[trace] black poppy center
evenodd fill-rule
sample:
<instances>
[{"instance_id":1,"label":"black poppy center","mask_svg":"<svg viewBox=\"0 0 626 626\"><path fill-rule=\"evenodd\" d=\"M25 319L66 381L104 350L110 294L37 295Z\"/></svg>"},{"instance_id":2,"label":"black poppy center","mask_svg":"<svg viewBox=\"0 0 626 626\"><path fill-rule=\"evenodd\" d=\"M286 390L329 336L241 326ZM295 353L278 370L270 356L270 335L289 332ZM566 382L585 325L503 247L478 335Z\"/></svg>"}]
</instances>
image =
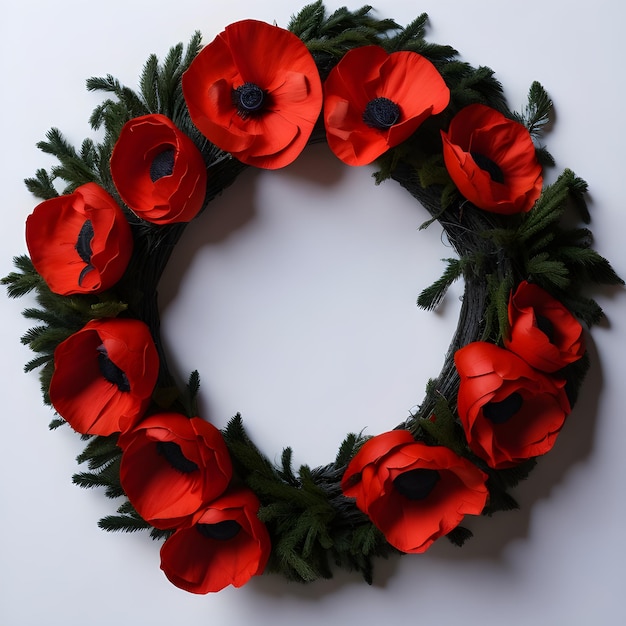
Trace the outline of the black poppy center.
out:
<instances>
[{"instance_id":1,"label":"black poppy center","mask_svg":"<svg viewBox=\"0 0 626 626\"><path fill-rule=\"evenodd\" d=\"M168 148L155 156L150 166L150 177L153 183L163 177L171 175L174 169L175 157L175 150L172 148Z\"/></svg>"},{"instance_id":2,"label":"black poppy center","mask_svg":"<svg viewBox=\"0 0 626 626\"><path fill-rule=\"evenodd\" d=\"M471 151L470 154L478 167L487 172L493 181L499 183L504 183L505 178L502 170L497 163L482 153Z\"/></svg>"},{"instance_id":3,"label":"black poppy center","mask_svg":"<svg viewBox=\"0 0 626 626\"><path fill-rule=\"evenodd\" d=\"M501 424L506 422L514 416L521 408L523 404L523 399L520 393L514 392L502 400L497 402L488 402L483 408L483 415L494 424Z\"/></svg>"},{"instance_id":4,"label":"black poppy center","mask_svg":"<svg viewBox=\"0 0 626 626\"><path fill-rule=\"evenodd\" d=\"M388 98L380 97L372 100L367 104L364 112L362 118L365 124L373 128L381 130L385 130L391 127L397 123L400 117L400 107L394 102Z\"/></svg>"},{"instance_id":5,"label":"black poppy center","mask_svg":"<svg viewBox=\"0 0 626 626\"><path fill-rule=\"evenodd\" d=\"M536 325L539 330L545 334L551 344L553 342L555 334L555 328L552 322L546 316L536 315Z\"/></svg>"},{"instance_id":6,"label":"black poppy center","mask_svg":"<svg viewBox=\"0 0 626 626\"><path fill-rule=\"evenodd\" d=\"M81 259L86 265L82 270L79 276L78 281L79 286L82 285L85 275L94 268L91 264L92 251L91 246L91 242L94 236L94 229L91 220L86 220L80 230L77 239L75 246L75 249Z\"/></svg>"},{"instance_id":7,"label":"black poppy center","mask_svg":"<svg viewBox=\"0 0 626 626\"><path fill-rule=\"evenodd\" d=\"M168 441L160 441L156 444L158 454L162 455L171 466L182 473L187 474L192 472L198 469L198 465L184 456L180 446L174 442Z\"/></svg>"},{"instance_id":8,"label":"black poppy center","mask_svg":"<svg viewBox=\"0 0 626 626\"><path fill-rule=\"evenodd\" d=\"M212 524L197 524L196 528L200 534L207 538L225 541L232 539L238 534L241 529L241 525L236 520L226 520Z\"/></svg>"},{"instance_id":9,"label":"black poppy center","mask_svg":"<svg viewBox=\"0 0 626 626\"><path fill-rule=\"evenodd\" d=\"M265 104L266 92L256 84L247 82L242 85L233 91L233 102L241 116L245 117L261 110Z\"/></svg>"},{"instance_id":10,"label":"black poppy center","mask_svg":"<svg viewBox=\"0 0 626 626\"><path fill-rule=\"evenodd\" d=\"M395 489L402 495L411 500L423 500L431 493L437 483L440 479L440 473L436 470L422 468L418 468L403 473L396 477L393 482Z\"/></svg>"},{"instance_id":11,"label":"black poppy center","mask_svg":"<svg viewBox=\"0 0 626 626\"><path fill-rule=\"evenodd\" d=\"M94 236L94 229L91 220L86 220L80 230L75 247L76 250L82 261L88 264L90 263L92 254L91 243Z\"/></svg>"},{"instance_id":12,"label":"black poppy center","mask_svg":"<svg viewBox=\"0 0 626 626\"><path fill-rule=\"evenodd\" d=\"M121 392L130 392L130 385L127 377L123 370L121 369L111 361L104 345L102 345L97 348L98 354L98 363L102 376L109 382L116 385Z\"/></svg>"}]
</instances>

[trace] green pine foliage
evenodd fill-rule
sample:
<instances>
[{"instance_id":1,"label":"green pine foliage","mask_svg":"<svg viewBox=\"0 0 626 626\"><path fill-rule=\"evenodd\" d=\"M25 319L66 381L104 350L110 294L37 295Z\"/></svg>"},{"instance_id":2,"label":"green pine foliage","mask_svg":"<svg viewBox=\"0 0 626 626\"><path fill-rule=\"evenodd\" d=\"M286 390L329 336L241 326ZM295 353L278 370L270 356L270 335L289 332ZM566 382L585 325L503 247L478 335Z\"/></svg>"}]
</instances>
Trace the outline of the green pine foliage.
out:
<instances>
[{"instance_id":1,"label":"green pine foliage","mask_svg":"<svg viewBox=\"0 0 626 626\"><path fill-rule=\"evenodd\" d=\"M418 297L417 302L418 306L426 310L433 310L437 308L443 299L449 287L458 279L462 277L465 264L463 260L452 258L444 259L447 265L442 276L431 285L423 290Z\"/></svg>"},{"instance_id":2,"label":"green pine foliage","mask_svg":"<svg viewBox=\"0 0 626 626\"><path fill-rule=\"evenodd\" d=\"M584 222L589 222L590 216L584 197L588 185L570 170L565 170L554 184L546 187L533 210L525 214L514 234L515 255L523 265L522 272L560 300L577 316L589 326L598 323L603 315L602 310L595 300L583 294L581 287L587 285L623 285L624 281L620 278L607 260L591 248L592 239L590 229L562 226L563 218L568 210L574 209Z\"/></svg>"},{"instance_id":3,"label":"green pine foliage","mask_svg":"<svg viewBox=\"0 0 626 626\"><path fill-rule=\"evenodd\" d=\"M296 15L292 17L288 25L288 29L304 41L314 57L319 53L340 59L347 51L357 46L372 45L380 45L382 39L388 31L400 28L392 19L378 20L370 15L372 7L367 5L353 12L344 7L340 8L328 16L321 0L305 7Z\"/></svg>"},{"instance_id":4,"label":"green pine foliage","mask_svg":"<svg viewBox=\"0 0 626 626\"><path fill-rule=\"evenodd\" d=\"M126 310L126 303L119 301L112 293L105 293L94 296L77 295L70 297L61 296L51 292L46 283L36 271L30 259L26 254L13 259L16 270L2 279L1 283L6 286L9 297L18 298L34 292L37 307L27 307L23 312L24 317L37 323L21 337L21 342L29 347L37 356L28 362L23 369L29 372L40 368L40 381L44 403L50 404L48 391L53 369L53 359L54 351L59 344L81 328L91 319L105 317L113 317ZM55 421L51 426L55 427L59 424Z\"/></svg>"},{"instance_id":5,"label":"green pine foliage","mask_svg":"<svg viewBox=\"0 0 626 626\"><path fill-rule=\"evenodd\" d=\"M331 577L333 565L352 571L359 571L367 581L371 583L372 559L377 556L386 556L394 551L386 543L383 536L368 519L343 498L339 482L347 461L364 441L363 437L355 434L348 435L340 448L335 462L327 466L312 469L302 465L296 473L292 466L292 451L287 447L282 453L280 466L275 466L260 452L247 435L240 415L236 415L223 431L237 473L258 496L262 504L259 517L267 526L272 539L273 551L268 568L294 581L304 582Z\"/></svg>"},{"instance_id":6,"label":"green pine foliage","mask_svg":"<svg viewBox=\"0 0 626 626\"><path fill-rule=\"evenodd\" d=\"M553 104L548 94L540 83L536 81L531 84L529 92L527 105L522 113L514 113L514 118L525 126L533 138L538 139L544 131L546 125L550 122Z\"/></svg>"}]
</instances>

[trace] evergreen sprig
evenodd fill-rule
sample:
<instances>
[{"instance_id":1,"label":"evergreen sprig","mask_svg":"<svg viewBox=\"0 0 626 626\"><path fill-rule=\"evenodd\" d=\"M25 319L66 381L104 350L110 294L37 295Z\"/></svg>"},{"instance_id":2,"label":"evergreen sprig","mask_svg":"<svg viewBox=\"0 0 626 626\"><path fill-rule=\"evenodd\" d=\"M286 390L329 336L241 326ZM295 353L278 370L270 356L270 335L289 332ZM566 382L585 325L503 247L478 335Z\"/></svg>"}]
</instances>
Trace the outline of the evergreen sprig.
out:
<instances>
[{"instance_id":1,"label":"evergreen sprig","mask_svg":"<svg viewBox=\"0 0 626 626\"><path fill-rule=\"evenodd\" d=\"M512 240L516 248L513 252L523 265L522 272L550 292L562 302L577 316L589 325L597 323L602 317L602 310L594 300L581 294L583 285L623 285L624 283L607 260L591 248L591 233L588 228L569 227L563 226L563 217L568 209L574 208L584 222L589 222L590 218L584 195L588 184L569 170L565 170L553 184L546 187L532 211L524 214Z\"/></svg>"},{"instance_id":2,"label":"evergreen sprig","mask_svg":"<svg viewBox=\"0 0 626 626\"><path fill-rule=\"evenodd\" d=\"M352 571L358 571L371 583L372 559L377 556L385 556L392 551L370 521L343 498L339 482L347 460L363 442L363 437L353 434L348 436L340 447L335 463L324 467L312 469L305 465L296 472L292 466L292 451L288 448L283 451L280 466L274 466L256 447L246 433L241 416L236 414L224 430L224 436L237 469L237 473L258 496L262 504L259 516L270 532L273 548L269 568L293 581L304 582L330 577L332 571L330 555L339 566Z\"/></svg>"},{"instance_id":3,"label":"evergreen sprig","mask_svg":"<svg viewBox=\"0 0 626 626\"><path fill-rule=\"evenodd\" d=\"M444 259L447 265L442 276L431 285L423 290L418 297L417 302L418 306L426 310L434 310L441 302L450 286L463 275L464 267L466 264L464 260L453 258Z\"/></svg>"},{"instance_id":4,"label":"evergreen sprig","mask_svg":"<svg viewBox=\"0 0 626 626\"><path fill-rule=\"evenodd\" d=\"M531 85L528 96L528 102L523 112L519 113L514 113L514 118L525 126L533 138L537 139L543 132L546 126L550 121L553 107L553 103L545 89L538 81L534 81Z\"/></svg>"},{"instance_id":5,"label":"evergreen sprig","mask_svg":"<svg viewBox=\"0 0 626 626\"><path fill-rule=\"evenodd\" d=\"M28 307L23 310L23 317L39 323L26 331L20 341L38 355L27 363L24 368L27 372L40 368L40 381L44 402L49 405L50 401L48 391L53 370L53 358L55 349L60 343L79 330L91 319L106 317L114 317L126 310L127 305L110 293L103 293L96 295L85 295L79 294L67 297L53 293L34 267L30 258L26 254L14 258L15 271L2 278L1 283L6 286L9 297L16 298L35 292L36 307ZM55 428L58 424L55 420L50 426Z\"/></svg>"},{"instance_id":6,"label":"evergreen sprig","mask_svg":"<svg viewBox=\"0 0 626 626\"><path fill-rule=\"evenodd\" d=\"M109 460L100 462L97 468L90 471L75 473L72 478L74 484L84 488L104 488L104 493L106 497L113 499L121 497L125 495L120 483L119 470L121 459L121 452Z\"/></svg>"}]
</instances>

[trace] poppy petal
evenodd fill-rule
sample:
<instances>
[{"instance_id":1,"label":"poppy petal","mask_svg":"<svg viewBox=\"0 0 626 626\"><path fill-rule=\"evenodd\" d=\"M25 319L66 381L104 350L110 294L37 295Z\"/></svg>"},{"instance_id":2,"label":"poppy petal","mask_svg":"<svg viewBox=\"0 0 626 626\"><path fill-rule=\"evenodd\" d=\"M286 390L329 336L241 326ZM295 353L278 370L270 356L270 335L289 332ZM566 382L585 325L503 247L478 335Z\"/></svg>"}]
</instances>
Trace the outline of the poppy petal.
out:
<instances>
[{"instance_id":1,"label":"poppy petal","mask_svg":"<svg viewBox=\"0 0 626 626\"><path fill-rule=\"evenodd\" d=\"M321 110L322 100L322 87L315 62L302 41L291 32L256 20L244 20L230 25L199 53L183 76L182 85L191 118L198 129L213 143L245 163L267 169L283 167L292 162L305 147ZM245 84L252 84L264 94L264 103L257 111L240 110L232 95ZM281 51L281 55L271 54L278 47Z\"/></svg>"},{"instance_id":2,"label":"poppy petal","mask_svg":"<svg viewBox=\"0 0 626 626\"><path fill-rule=\"evenodd\" d=\"M403 51L389 54L381 46L364 46L349 50L330 73L325 83L325 103L324 116L328 145L338 158L350 165L364 165L373 161L386 151L407 139L431 115L441 112L449 103L449 90L440 74L428 60L415 52ZM376 115L373 122L368 115L370 105L383 101L391 105L394 116L384 115L380 120Z\"/></svg>"}]
</instances>

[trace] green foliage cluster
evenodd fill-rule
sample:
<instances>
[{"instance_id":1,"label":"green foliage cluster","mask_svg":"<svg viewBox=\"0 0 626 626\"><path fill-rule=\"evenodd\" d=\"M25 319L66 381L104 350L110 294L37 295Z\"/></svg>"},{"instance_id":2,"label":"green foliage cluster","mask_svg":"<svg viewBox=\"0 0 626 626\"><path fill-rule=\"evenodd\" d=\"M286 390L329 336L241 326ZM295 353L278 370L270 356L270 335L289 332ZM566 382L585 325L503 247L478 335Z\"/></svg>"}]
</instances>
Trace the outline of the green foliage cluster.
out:
<instances>
[{"instance_id":1,"label":"green foliage cluster","mask_svg":"<svg viewBox=\"0 0 626 626\"><path fill-rule=\"evenodd\" d=\"M524 279L537 283L566 305L572 312L589 326L598 323L603 316L602 309L594 299L583 295L583 289L592 285L620 285L624 284L606 259L591 248L592 234L588 228L571 227L566 225L568 214L574 212L576 217L586 223L591 220L585 197L588 184L567 168L553 184L546 186L532 211L514 216L488 215L479 231L483 240L460 258L445 259L446 267L441 277L419 294L417 305L430 311L438 306L451 284L460 278L481 280L488 285L488 303L485 310L484 332L481 339L499 342L508 332L508 299L514 285ZM552 102L544 88L535 81L530 88L524 112L512 116L526 126L533 137L538 139L550 118ZM446 221L441 218L450 204L451 195L448 184L441 186L441 179L418 171L420 185L425 188L439 186L441 212L427 222L425 226L438 219L446 229ZM552 161L552 157L542 148L537 148L544 163ZM457 196L455 206L461 206L460 211L474 211L471 207L464 208L462 199ZM456 235L447 232L453 241Z\"/></svg>"},{"instance_id":2,"label":"green foliage cluster","mask_svg":"<svg viewBox=\"0 0 626 626\"><path fill-rule=\"evenodd\" d=\"M57 345L84 326L91 319L114 317L126 310L127 305L109 292L91 296L64 297L51 292L46 283L36 271L30 259L26 254L14 258L14 264L17 271L12 272L2 279L2 284L6 286L9 297L16 298L35 292L37 307L28 307L23 312L24 317L37 323L21 337L21 343L28 346L37 355L23 367L26 372L39 370L43 401L50 406L48 391L54 365L53 361L54 351ZM51 425L55 427L63 423L55 419Z\"/></svg>"},{"instance_id":3,"label":"green foliage cluster","mask_svg":"<svg viewBox=\"0 0 626 626\"><path fill-rule=\"evenodd\" d=\"M548 290L589 326L602 317L601 307L582 290L588 286L624 284L607 261L591 248L590 229L565 226L566 214L573 206L582 222L590 221L585 199L586 183L568 169L544 191L535 208L525 215L508 217L487 215L468 205L458 193L445 168L440 147L440 132L458 110L471 103L485 103L524 124L537 141L549 122L552 102L542 86L533 82L525 109L517 114L508 110L501 86L490 68L470 66L452 47L426 41L427 15L423 14L406 27L372 16L370 5L352 12L343 7L328 16L321 0L307 6L292 18L288 28L302 39L315 57L322 79L350 48L376 43L388 51L413 50L433 62L451 90L451 104L443 114L424 123L411 139L380 158L375 180L397 179L427 208L432 218L424 226L438 220L459 256L445 260L443 275L419 294L417 305L431 311L440 305L450 285L462 277L470 289L479 291L480 310L465 310L439 380L429 383L421 410L404 423L419 440L447 447L472 461L487 473L490 498L485 514L518 507L510 490L532 470L534 459L511 470L492 471L470 452L456 414L456 385L452 358L456 342L479 339L499 342L508 332L507 304L511 290L520 280L530 279ZM236 471L236 479L254 490L261 502L260 516L270 531L273 546L269 569L299 583L330 577L335 567L358 572L371 583L373 560L395 552L378 529L341 492L340 481L346 466L365 440L362 435L348 434L333 462L326 466L293 468L291 448L285 448L277 465L262 454L247 435L241 416L235 416L223 431ZM162 227L141 223L130 211L126 213L135 237L135 251L125 278L112 291L94 296L61 297L51 292L26 255L15 258L16 270L2 280L12 298L34 292L37 306L27 308L23 314L36 324L21 339L36 355L25 367L27 372L39 369L44 400L47 404L55 347L91 319L128 314L143 319L152 327L162 359L162 371L150 410L174 408L190 416L197 414L198 372L192 372L186 388L180 392L168 367L158 334L159 316L155 294L158 281L184 226ZM37 147L56 158L58 164L25 180L28 189L42 201L71 192L86 182L98 182L122 204L110 177L109 160L120 129L129 119L151 113L163 113L194 140L212 171L207 190L207 203L233 181L245 167L201 137L191 122L181 92L181 76L201 48L201 34L195 33L187 46L173 46L162 63L152 54L143 68L137 91L125 86L111 75L88 79L87 89L108 94L89 119L92 129L101 133L101 140L85 139L77 150L54 127ZM119 479L120 450L115 437L90 437L77 461L87 467L72 479L84 488L102 488L107 497L122 500L115 513L99 521L103 530L132 532L147 528L155 539L170 534L150 527L125 498ZM567 371L574 399L589 361L585 358ZM472 533L461 526L448 535L449 540L460 546ZM543 164L554 163L546 149L538 145L536 154ZM54 419L53 428L64 422ZM476 336L464 332L468 326Z\"/></svg>"},{"instance_id":4,"label":"green foliage cluster","mask_svg":"<svg viewBox=\"0 0 626 626\"><path fill-rule=\"evenodd\" d=\"M282 453L280 466L276 466L258 450L245 431L241 417L237 415L229 423L223 432L238 474L255 492L262 504L259 516L269 529L273 546L269 569L295 581L307 582L332 576L332 565L361 573L367 582L371 582L374 557L386 556L395 551L386 542L381 532L343 496L339 484L345 465L364 441L363 437L352 434L345 439L334 462L326 466L312 469L304 464L296 474L292 467L292 449L286 448Z\"/></svg>"}]
</instances>

